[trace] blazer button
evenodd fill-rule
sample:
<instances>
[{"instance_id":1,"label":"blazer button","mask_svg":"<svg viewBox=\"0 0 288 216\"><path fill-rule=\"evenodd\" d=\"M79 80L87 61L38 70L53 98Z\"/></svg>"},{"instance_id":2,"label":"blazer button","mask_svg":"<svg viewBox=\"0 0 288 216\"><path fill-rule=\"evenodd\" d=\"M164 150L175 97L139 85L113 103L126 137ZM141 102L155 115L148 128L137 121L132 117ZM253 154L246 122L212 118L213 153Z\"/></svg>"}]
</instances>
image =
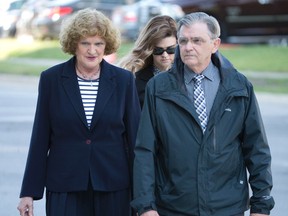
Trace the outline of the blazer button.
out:
<instances>
[{"instance_id":1,"label":"blazer button","mask_svg":"<svg viewBox=\"0 0 288 216\"><path fill-rule=\"evenodd\" d=\"M91 144L91 140L89 139L87 139L86 142L86 144L89 144L87 145Z\"/></svg>"}]
</instances>

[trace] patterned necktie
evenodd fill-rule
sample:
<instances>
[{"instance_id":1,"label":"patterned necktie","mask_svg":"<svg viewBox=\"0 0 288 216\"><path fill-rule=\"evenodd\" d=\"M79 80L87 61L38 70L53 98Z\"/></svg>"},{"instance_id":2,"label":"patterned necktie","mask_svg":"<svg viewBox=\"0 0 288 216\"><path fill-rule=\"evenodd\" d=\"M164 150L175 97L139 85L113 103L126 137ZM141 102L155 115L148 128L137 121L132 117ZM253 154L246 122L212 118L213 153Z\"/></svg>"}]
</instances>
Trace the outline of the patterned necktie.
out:
<instances>
[{"instance_id":1,"label":"patterned necktie","mask_svg":"<svg viewBox=\"0 0 288 216\"><path fill-rule=\"evenodd\" d=\"M206 103L203 89L201 85L201 82L203 78L204 80L204 75L197 75L193 78L195 82L194 89L194 105L196 109L197 114L201 124L203 133L205 132L207 123L207 122Z\"/></svg>"}]
</instances>

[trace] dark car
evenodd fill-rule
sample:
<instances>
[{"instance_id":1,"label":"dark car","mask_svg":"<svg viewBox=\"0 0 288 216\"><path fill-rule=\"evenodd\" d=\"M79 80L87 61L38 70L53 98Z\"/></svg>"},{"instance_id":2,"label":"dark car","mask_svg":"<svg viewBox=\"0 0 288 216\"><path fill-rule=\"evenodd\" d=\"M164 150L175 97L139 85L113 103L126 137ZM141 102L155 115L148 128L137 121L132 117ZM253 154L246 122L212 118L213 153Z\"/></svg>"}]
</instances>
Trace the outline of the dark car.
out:
<instances>
[{"instance_id":1,"label":"dark car","mask_svg":"<svg viewBox=\"0 0 288 216\"><path fill-rule=\"evenodd\" d=\"M214 0L205 1L201 0L163 0L166 2L179 4L181 6L185 13L189 13L197 11L202 11L207 13L216 17L220 23L221 29L221 37L224 42L237 43L261 43L275 41L288 41L288 0Z\"/></svg>"},{"instance_id":2,"label":"dark car","mask_svg":"<svg viewBox=\"0 0 288 216\"><path fill-rule=\"evenodd\" d=\"M112 10L117 6L125 4L127 0L66 0L53 0L47 1L47 0L39 6L36 13L35 13L30 25L31 29L31 33L35 39L57 39L59 35L61 24L64 19L70 16L77 11L81 9L88 8L88 7L97 9L105 14L109 17L111 17Z\"/></svg>"}]
</instances>

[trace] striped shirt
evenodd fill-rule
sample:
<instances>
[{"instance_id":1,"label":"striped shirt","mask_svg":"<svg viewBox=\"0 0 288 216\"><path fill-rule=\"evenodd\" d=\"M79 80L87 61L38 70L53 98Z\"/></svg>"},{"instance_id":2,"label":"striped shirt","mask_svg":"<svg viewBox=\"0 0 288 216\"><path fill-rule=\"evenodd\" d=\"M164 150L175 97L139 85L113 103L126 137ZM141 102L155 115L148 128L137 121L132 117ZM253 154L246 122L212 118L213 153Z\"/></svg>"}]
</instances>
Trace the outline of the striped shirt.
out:
<instances>
[{"instance_id":1,"label":"striped shirt","mask_svg":"<svg viewBox=\"0 0 288 216\"><path fill-rule=\"evenodd\" d=\"M84 109L87 121L88 127L90 128L91 123L93 115L95 105L98 92L99 82L99 78L95 80L85 80L79 77L78 78L78 82L81 96Z\"/></svg>"}]
</instances>

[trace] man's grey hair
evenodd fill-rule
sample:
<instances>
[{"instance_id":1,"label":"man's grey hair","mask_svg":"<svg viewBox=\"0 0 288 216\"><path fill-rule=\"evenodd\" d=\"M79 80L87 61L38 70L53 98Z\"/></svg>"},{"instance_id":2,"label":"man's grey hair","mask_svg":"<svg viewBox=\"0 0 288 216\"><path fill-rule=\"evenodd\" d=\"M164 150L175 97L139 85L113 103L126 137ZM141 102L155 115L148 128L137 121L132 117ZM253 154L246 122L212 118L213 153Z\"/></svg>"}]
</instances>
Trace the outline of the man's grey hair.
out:
<instances>
[{"instance_id":1,"label":"man's grey hair","mask_svg":"<svg viewBox=\"0 0 288 216\"><path fill-rule=\"evenodd\" d=\"M184 16L178 23L178 39L179 37L179 31L182 26L190 26L195 23L200 23L198 22L205 23L207 26L209 31L209 35L211 39L215 39L220 37L220 31L221 33L219 22L214 17L203 12L194 12Z\"/></svg>"}]
</instances>

